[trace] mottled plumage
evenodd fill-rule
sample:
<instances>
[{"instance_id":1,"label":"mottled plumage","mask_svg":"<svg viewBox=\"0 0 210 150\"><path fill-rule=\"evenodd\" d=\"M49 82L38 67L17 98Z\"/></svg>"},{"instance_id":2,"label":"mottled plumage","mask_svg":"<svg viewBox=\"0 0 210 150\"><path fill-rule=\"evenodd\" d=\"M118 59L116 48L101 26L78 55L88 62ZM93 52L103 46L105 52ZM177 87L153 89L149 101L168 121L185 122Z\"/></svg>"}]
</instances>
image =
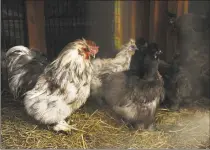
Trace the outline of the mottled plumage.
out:
<instances>
[{"instance_id":1,"label":"mottled plumage","mask_svg":"<svg viewBox=\"0 0 210 150\"><path fill-rule=\"evenodd\" d=\"M158 60L159 51L156 45L150 44L148 48L147 48L145 52L144 63L144 76L142 79L138 74L134 75L134 72L127 71L110 74L103 79L102 89L103 93L103 97L106 102L110 107L112 109L120 116L124 119L138 128L150 128L154 120L155 114L160 102L164 97L164 86L163 88L164 83L161 76L158 72L158 64L159 58Z\"/></svg>"},{"instance_id":2,"label":"mottled plumage","mask_svg":"<svg viewBox=\"0 0 210 150\"><path fill-rule=\"evenodd\" d=\"M94 42L89 41L82 39L84 40L78 40L74 42L67 44L56 59L51 63L47 65L44 71L40 76L34 88L30 91L26 92L24 100L25 108L28 114L34 118L42 123L47 124L54 124L53 129L56 131L68 131L72 129L72 126L68 125L65 119L69 116L76 110L82 106L86 101L90 93L90 84L92 77L92 67L90 61L90 55L96 56L94 55L98 52L98 48Z\"/></svg>"},{"instance_id":3,"label":"mottled plumage","mask_svg":"<svg viewBox=\"0 0 210 150\"><path fill-rule=\"evenodd\" d=\"M47 59L39 51L28 49L27 47L21 46L15 46L11 48L6 52L7 76L8 76L9 87L11 92L14 95L15 99L18 98L22 97L22 93L23 94L27 91L33 88L39 76L43 71L45 67L48 63Z\"/></svg>"}]
</instances>

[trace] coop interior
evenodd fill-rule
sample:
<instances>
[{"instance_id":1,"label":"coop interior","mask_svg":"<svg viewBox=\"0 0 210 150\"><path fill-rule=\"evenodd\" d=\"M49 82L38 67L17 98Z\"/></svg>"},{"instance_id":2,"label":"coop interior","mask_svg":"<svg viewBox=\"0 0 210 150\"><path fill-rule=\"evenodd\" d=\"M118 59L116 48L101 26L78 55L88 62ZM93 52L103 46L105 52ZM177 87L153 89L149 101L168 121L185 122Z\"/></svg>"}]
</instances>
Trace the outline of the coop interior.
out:
<instances>
[{"instance_id":1,"label":"coop interior","mask_svg":"<svg viewBox=\"0 0 210 150\"><path fill-rule=\"evenodd\" d=\"M150 0L132 1L120 1L116 0L110 1L62 0L2 0L1 3L1 111L1 148L6 149L54 148L58 149L83 148L81 149L120 148L198 148L203 149L210 148L210 125L209 116L210 101L209 88L210 80L209 63L210 41L210 2L189 0L181 1L154 1ZM68 118L68 122L75 125L78 130L72 132L67 134L55 132L51 130L50 126L41 124L28 115L25 110L22 99L16 99L11 92L11 87L8 83L6 53L12 46L22 45L44 54L50 62L56 59L63 48L69 43L81 38L93 40L99 47L99 51L96 55L96 58L103 59L114 58L124 44L125 44L131 39L136 40L141 37L148 41L157 43L162 52L160 60L164 65L159 65L159 71L162 76L165 76L167 67L172 63L176 54L179 54L180 58L177 63L187 73L186 78L190 78L192 89L190 102L180 107L180 109L175 111L170 109L164 102L160 104L155 117L156 130L152 131L146 130L132 130L121 118L120 120L113 110L108 106L100 106L94 101L90 99ZM185 86L181 89L176 89L179 93L184 91L189 87ZM198 97L195 93L200 93Z\"/></svg>"}]
</instances>

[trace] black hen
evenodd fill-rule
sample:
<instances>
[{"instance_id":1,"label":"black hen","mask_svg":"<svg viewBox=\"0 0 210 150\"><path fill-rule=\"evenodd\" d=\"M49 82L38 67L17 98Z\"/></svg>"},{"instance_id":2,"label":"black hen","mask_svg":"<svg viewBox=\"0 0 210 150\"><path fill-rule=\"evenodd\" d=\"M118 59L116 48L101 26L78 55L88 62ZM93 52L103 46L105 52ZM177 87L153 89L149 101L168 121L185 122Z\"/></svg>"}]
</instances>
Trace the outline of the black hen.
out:
<instances>
[{"instance_id":1,"label":"black hen","mask_svg":"<svg viewBox=\"0 0 210 150\"><path fill-rule=\"evenodd\" d=\"M145 50L145 55L143 60L143 66L144 76L141 78L138 73L139 68L135 71L137 71L135 75L133 71L129 71L121 72L109 75L103 80L103 96L107 104L123 119L132 124L136 128L141 129L152 129L157 108L158 108L160 101L162 101L164 97L164 86L163 88L164 83L161 76L158 71L159 56L161 52L158 48L157 44L151 43Z\"/></svg>"},{"instance_id":2,"label":"black hen","mask_svg":"<svg viewBox=\"0 0 210 150\"><path fill-rule=\"evenodd\" d=\"M180 62L180 55L176 53L171 64L170 63L170 67L168 68L163 76L164 82L165 82L166 98L167 99L165 102L170 105L170 109L175 111L179 109L180 107L180 105L192 103L192 95L194 95L192 91L192 79L189 77L191 77L190 72L189 72L185 69L181 67Z\"/></svg>"},{"instance_id":3,"label":"black hen","mask_svg":"<svg viewBox=\"0 0 210 150\"><path fill-rule=\"evenodd\" d=\"M147 50L148 44L148 43L144 38L140 37L141 38L137 38L136 41L136 46L137 46L139 50L135 52L136 53L132 56L130 65L129 70L129 72L133 72L133 73L141 76L141 78L143 74L143 70L142 70L144 61L145 53L146 48Z\"/></svg>"}]
</instances>

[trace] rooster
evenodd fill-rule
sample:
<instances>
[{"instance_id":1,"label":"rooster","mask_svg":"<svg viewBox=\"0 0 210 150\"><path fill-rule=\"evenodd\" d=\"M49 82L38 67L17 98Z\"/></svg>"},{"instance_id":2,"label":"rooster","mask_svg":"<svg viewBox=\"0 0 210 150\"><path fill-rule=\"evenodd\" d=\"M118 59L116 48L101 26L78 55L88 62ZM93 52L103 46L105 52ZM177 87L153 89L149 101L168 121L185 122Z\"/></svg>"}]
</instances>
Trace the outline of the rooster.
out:
<instances>
[{"instance_id":1,"label":"rooster","mask_svg":"<svg viewBox=\"0 0 210 150\"><path fill-rule=\"evenodd\" d=\"M34 49L35 50L26 48L28 47L20 46L15 46L11 48L6 52L5 61L6 59L7 73L9 86L10 90L13 95L15 99L22 97L25 92L32 89L35 85L39 76L43 71L45 67L48 63L47 58L40 52Z\"/></svg>"},{"instance_id":2,"label":"rooster","mask_svg":"<svg viewBox=\"0 0 210 150\"><path fill-rule=\"evenodd\" d=\"M144 64L142 69L144 70L144 76L140 77L138 73L138 68L135 76L134 71L130 72L130 70L116 73L105 76L103 80L102 88L104 101L108 104L111 109L123 119L127 122L131 124L138 129L154 129L154 122L155 114L160 102L164 100L164 82L161 75L159 74L158 70L159 56L161 52L155 43L150 43L146 49L143 63Z\"/></svg>"},{"instance_id":3,"label":"rooster","mask_svg":"<svg viewBox=\"0 0 210 150\"><path fill-rule=\"evenodd\" d=\"M101 79L104 74L111 74L111 73L124 71L129 69L131 60L131 58L137 49L138 49L135 43L135 40L131 39L130 40L130 41L121 47L120 51L116 56L115 58L101 59L99 59L99 58L92 61L94 72L93 78L91 82L91 98L89 99L93 99L99 102L100 102L101 89L102 83Z\"/></svg>"},{"instance_id":4,"label":"rooster","mask_svg":"<svg viewBox=\"0 0 210 150\"><path fill-rule=\"evenodd\" d=\"M28 114L38 121L44 124L49 124L53 125L53 131L70 131L75 128L71 125L70 125L64 120L68 117L75 111L81 107L86 101L89 96L90 92L90 87L92 76L92 65L90 60L91 56L95 57L95 55L98 51L98 46L92 41L83 39L81 40L77 40L66 45L55 60L46 66L42 74L40 75L36 84L33 88L25 93L24 102L25 108Z\"/></svg>"}]
</instances>

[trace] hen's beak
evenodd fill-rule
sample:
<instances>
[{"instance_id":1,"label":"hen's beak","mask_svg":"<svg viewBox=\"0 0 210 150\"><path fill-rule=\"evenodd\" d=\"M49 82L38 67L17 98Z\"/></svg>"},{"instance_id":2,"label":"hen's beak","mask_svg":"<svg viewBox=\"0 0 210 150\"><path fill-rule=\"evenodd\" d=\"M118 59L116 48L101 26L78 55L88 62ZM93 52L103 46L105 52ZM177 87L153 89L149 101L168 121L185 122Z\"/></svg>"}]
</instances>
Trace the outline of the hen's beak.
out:
<instances>
[{"instance_id":1,"label":"hen's beak","mask_svg":"<svg viewBox=\"0 0 210 150\"><path fill-rule=\"evenodd\" d=\"M136 46L134 50L136 50L134 51L139 50Z\"/></svg>"}]
</instances>

